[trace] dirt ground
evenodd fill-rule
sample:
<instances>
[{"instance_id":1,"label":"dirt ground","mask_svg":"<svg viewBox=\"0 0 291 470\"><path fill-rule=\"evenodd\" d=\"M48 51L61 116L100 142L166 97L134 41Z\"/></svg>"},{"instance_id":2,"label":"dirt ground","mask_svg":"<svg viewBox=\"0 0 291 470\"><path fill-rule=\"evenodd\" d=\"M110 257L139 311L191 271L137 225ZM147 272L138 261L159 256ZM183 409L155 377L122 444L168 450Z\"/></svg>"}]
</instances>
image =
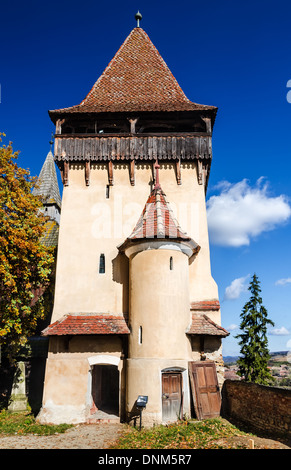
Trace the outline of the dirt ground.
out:
<instances>
[{"instance_id":1,"label":"dirt ground","mask_svg":"<svg viewBox=\"0 0 291 470\"><path fill-rule=\"evenodd\" d=\"M18 435L0 435L0 449L108 449L111 443L117 440L120 434L126 425L118 423L99 423L97 424L83 424L75 426L62 434L57 434L49 436L27 435L20 436ZM251 444L250 439L254 440L254 449L291 449L291 442L290 446L274 440L249 435L247 436L234 436L230 438L219 441L217 443L229 447L234 444L248 448Z\"/></svg>"},{"instance_id":2,"label":"dirt ground","mask_svg":"<svg viewBox=\"0 0 291 470\"><path fill-rule=\"evenodd\" d=\"M57 434L46 436L42 436L30 434L20 436L18 435L0 435L0 449L105 449L109 447L111 442L116 441L118 438L120 433L124 427L124 425L119 423L100 423L96 424L85 424L77 425L69 429L64 433Z\"/></svg>"}]
</instances>

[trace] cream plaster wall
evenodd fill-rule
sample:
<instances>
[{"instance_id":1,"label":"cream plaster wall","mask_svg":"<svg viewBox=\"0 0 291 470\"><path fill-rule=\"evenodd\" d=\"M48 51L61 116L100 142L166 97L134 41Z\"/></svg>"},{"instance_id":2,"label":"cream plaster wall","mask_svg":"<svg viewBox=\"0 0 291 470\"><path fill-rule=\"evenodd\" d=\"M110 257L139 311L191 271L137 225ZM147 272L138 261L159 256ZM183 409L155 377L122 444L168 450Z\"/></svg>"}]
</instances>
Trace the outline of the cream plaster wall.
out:
<instances>
[{"instance_id":1,"label":"cream plaster wall","mask_svg":"<svg viewBox=\"0 0 291 470\"><path fill-rule=\"evenodd\" d=\"M38 416L38 421L42 423L74 423L85 422L90 416L90 409L92 402L92 386L91 369L94 364L112 364L117 365L120 372L123 372L123 362L120 358L122 353L122 343L120 338L113 335L108 336L91 336L89 335L72 337L68 344L66 337L54 337L50 338L50 347L46 365L44 390L42 408ZM122 397L119 402L122 403Z\"/></svg>"},{"instance_id":2,"label":"cream plaster wall","mask_svg":"<svg viewBox=\"0 0 291 470\"><path fill-rule=\"evenodd\" d=\"M183 407L182 414L186 414L190 417L190 396L188 374L188 361L171 359L127 359L127 373L126 404L129 416L135 402L139 395L148 395L148 403L143 413L142 417L143 425L147 426L151 426L155 424L159 424L163 421L162 410L162 370L175 367L180 369L182 373L183 403Z\"/></svg>"},{"instance_id":3,"label":"cream plaster wall","mask_svg":"<svg viewBox=\"0 0 291 470\"><path fill-rule=\"evenodd\" d=\"M131 334L129 338L129 358L164 358L183 359L191 357L191 347L185 332L190 323L188 257L182 252L164 249L144 251L132 256L130 260L130 314L129 319L131 330ZM142 326L142 342L139 341L139 330ZM170 271L170 256L173 260L173 269Z\"/></svg>"},{"instance_id":4,"label":"cream plaster wall","mask_svg":"<svg viewBox=\"0 0 291 470\"><path fill-rule=\"evenodd\" d=\"M211 275L204 187L198 183L195 163L182 164L182 185L177 185L173 164L161 163L160 182L170 204L176 214L181 227L201 246L201 250L190 264L186 254L173 250L151 250L133 255L129 274L129 262L125 255L119 254L118 247L131 232L136 224L151 191L153 178L152 164L136 164L135 186L130 185L128 164L114 164L114 184L110 189L109 199L105 197L108 183L107 165L101 164L92 165L89 186L85 185L84 165L72 164L69 171L69 186L64 187L59 237L54 308L52 323L68 313L105 313L120 314L130 311L130 320L132 331L129 342L129 357L127 361L126 410L130 410L139 394L149 394L149 403L145 416L148 423L161 422L161 372L163 368L177 366L187 370L189 361L193 356L190 339L185 333L191 318L189 307L190 301L218 299L217 286ZM117 347L106 338L102 346L89 339L75 338L71 339L69 351L64 351L52 338L47 363L43 404L39 419L43 422L84 422L88 413L90 381L88 357L98 354L109 354L120 357L122 350L121 344ZM101 253L105 253L106 271L103 275L99 273L99 258ZM189 414L189 392L185 391L183 411ZM143 344L138 344L138 327L143 326ZM169 257L173 255L174 271L169 270ZM215 313L215 322L220 323L219 313Z\"/></svg>"},{"instance_id":5,"label":"cream plaster wall","mask_svg":"<svg viewBox=\"0 0 291 470\"><path fill-rule=\"evenodd\" d=\"M187 370L188 364L192 357L191 340L185 333L190 321L189 296L189 279L188 256L182 252L172 249L158 248L160 249L149 249L130 255L129 274L130 299L129 318L131 333L129 340L129 358L127 362L127 411L130 412L139 394L147 395L149 399L147 407L143 414L145 422L150 425L162 421L162 392L161 375L164 368L178 366ZM189 399L188 378L186 373L184 397L184 408L183 413L189 414ZM172 269L170 269L170 258L172 258ZM142 327L142 335L139 334Z\"/></svg>"},{"instance_id":6,"label":"cream plaster wall","mask_svg":"<svg viewBox=\"0 0 291 470\"><path fill-rule=\"evenodd\" d=\"M85 186L84 164L71 164L69 172L69 185L63 189L62 209L59 238L54 310L52 322L69 313L89 313L93 312L117 314L128 311L128 264L126 259L118 253L117 246L122 243L131 232L137 221L150 193L153 172L151 164L137 164L135 172L135 186L131 186L129 178L129 169L127 164L114 164L114 184L110 189L110 198L106 199L106 187L108 183L107 165L93 163L90 175L90 186ZM204 186L197 183L196 163L182 163L182 185L177 185L173 164L161 163L160 182L170 204L177 216L182 229L187 232L202 247L195 261L189 267L190 284L188 301L210 299L218 298L217 286L211 275L207 224L205 203ZM101 253L105 253L106 263L106 274L99 274L99 258Z\"/></svg>"}]
</instances>

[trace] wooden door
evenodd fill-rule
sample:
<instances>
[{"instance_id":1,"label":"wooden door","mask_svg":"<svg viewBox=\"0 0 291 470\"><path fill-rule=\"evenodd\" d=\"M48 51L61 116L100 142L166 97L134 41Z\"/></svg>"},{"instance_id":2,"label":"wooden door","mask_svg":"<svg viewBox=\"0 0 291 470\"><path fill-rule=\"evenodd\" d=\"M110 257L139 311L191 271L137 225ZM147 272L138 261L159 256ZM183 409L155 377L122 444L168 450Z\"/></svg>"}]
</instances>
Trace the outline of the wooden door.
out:
<instances>
[{"instance_id":1,"label":"wooden door","mask_svg":"<svg viewBox=\"0 0 291 470\"><path fill-rule=\"evenodd\" d=\"M198 419L214 418L220 415L221 403L221 399L217 376L216 366L214 362L203 361L199 362L189 362L189 374L195 411Z\"/></svg>"},{"instance_id":2,"label":"wooden door","mask_svg":"<svg viewBox=\"0 0 291 470\"><path fill-rule=\"evenodd\" d=\"M162 417L163 421L172 421L176 420L181 417L182 409L182 377L181 373L171 372L162 373Z\"/></svg>"}]
</instances>

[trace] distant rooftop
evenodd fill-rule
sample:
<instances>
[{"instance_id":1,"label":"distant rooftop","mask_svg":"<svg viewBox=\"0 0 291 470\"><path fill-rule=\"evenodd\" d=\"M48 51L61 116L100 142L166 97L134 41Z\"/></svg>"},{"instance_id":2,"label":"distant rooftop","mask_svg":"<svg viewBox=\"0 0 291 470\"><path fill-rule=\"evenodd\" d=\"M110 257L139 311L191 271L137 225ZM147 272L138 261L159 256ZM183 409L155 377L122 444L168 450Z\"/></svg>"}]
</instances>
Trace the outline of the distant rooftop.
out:
<instances>
[{"instance_id":1,"label":"distant rooftop","mask_svg":"<svg viewBox=\"0 0 291 470\"><path fill-rule=\"evenodd\" d=\"M43 203L50 204L56 204L61 209L61 199L57 177L54 159L53 155L50 150L45 160L38 178L37 183L32 193L36 196L42 196Z\"/></svg>"}]
</instances>

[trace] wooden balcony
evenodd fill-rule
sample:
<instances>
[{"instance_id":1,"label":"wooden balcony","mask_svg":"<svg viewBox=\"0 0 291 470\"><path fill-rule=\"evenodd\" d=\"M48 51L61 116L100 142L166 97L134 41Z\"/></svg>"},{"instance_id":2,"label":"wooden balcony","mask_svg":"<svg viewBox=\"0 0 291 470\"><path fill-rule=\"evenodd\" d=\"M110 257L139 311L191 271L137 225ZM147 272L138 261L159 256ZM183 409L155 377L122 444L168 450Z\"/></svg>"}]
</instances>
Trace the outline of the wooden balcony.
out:
<instances>
[{"instance_id":1,"label":"wooden balcony","mask_svg":"<svg viewBox=\"0 0 291 470\"><path fill-rule=\"evenodd\" d=\"M71 134L55 134L55 144L54 153L56 162L67 161L112 161L135 160L191 160L195 159L200 160L208 160L212 158L212 143L210 134L188 133L179 133L175 134L144 134L140 135L134 134Z\"/></svg>"}]
</instances>

